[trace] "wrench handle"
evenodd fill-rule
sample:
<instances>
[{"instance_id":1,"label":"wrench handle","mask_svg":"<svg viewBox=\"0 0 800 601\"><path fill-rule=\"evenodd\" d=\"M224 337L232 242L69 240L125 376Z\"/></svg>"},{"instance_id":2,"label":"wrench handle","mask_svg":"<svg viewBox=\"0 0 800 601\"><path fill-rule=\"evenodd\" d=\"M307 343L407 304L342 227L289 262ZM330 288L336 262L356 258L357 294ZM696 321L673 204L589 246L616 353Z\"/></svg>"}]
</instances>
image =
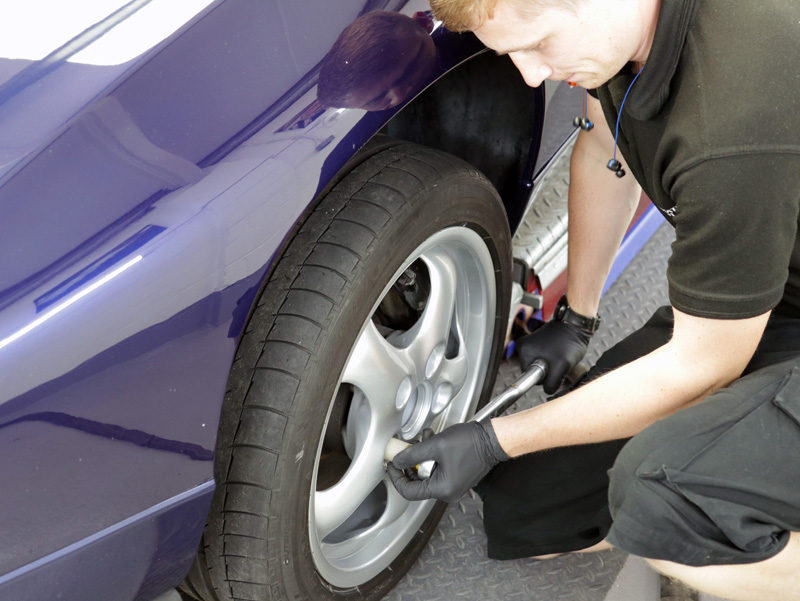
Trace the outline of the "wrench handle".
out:
<instances>
[{"instance_id":1,"label":"wrench handle","mask_svg":"<svg viewBox=\"0 0 800 601\"><path fill-rule=\"evenodd\" d=\"M474 421L485 423L494 417L503 413L521 397L525 395L532 387L540 383L546 376L549 365L544 359L536 359L529 368L508 387L494 398L468 421ZM437 465L434 460L428 460L420 464L417 468L417 475L422 479L428 479Z\"/></svg>"}]
</instances>

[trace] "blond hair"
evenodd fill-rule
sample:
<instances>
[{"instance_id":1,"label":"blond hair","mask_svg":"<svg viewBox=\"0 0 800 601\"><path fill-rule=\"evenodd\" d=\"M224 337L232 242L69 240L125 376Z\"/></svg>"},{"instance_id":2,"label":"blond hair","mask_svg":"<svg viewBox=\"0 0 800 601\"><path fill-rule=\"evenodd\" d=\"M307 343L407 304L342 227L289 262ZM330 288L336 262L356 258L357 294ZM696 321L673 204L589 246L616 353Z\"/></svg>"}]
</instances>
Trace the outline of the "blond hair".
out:
<instances>
[{"instance_id":1,"label":"blond hair","mask_svg":"<svg viewBox=\"0 0 800 601\"><path fill-rule=\"evenodd\" d=\"M487 20L493 18L494 10L499 0L429 0L435 17L443 22L448 30L462 32L472 30L480 26ZM515 8L520 15L531 16L538 16L544 8L562 8L574 11L585 0L503 0L501 1L513 3Z\"/></svg>"}]
</instances>

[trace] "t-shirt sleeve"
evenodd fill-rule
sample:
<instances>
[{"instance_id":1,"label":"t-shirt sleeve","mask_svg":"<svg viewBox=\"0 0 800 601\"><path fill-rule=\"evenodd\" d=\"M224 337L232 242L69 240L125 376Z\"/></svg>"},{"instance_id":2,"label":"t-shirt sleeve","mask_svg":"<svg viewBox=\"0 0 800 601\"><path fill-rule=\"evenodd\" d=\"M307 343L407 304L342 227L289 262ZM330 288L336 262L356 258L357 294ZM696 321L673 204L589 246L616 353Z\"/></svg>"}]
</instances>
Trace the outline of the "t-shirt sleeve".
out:
<instances>
[{"instance_id":1,"label":"t-shirt sleeve","mask_svg":"<svg viewBox=\"0 0 800 601\"><path fill-rule=\"evenodd\" d=\"M760 153L725 157L705 160L677 175L671 187L671 196L676 202L675 222L676 236L667 270L670 300L674 307L688 314L706 318L738 319L756 316L773 309L782 299L795 243L800 202L800 156Z\"/></svg>"}]
</instances>

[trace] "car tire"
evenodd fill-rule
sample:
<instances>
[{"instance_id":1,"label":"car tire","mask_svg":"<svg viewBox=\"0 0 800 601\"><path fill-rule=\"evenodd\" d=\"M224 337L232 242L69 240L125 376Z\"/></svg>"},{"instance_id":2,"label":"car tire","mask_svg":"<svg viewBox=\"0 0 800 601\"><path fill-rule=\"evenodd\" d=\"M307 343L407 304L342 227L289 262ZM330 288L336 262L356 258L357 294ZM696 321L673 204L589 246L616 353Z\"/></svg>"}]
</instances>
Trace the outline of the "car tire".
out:
<instances>
[{"instance_id":1,"label":"car tire","mask_svg":"<svg viewBox=\"0 0 800 601\"><path fill-rule=\"evenodd\" d=\"M197 598L213 600L372 600L382 598L410 568L432 533L446 506L440 502L409 503L401 500L383 473L383 450L390 436L414 440L427 426L437 430L464 420L489 397L502 350L510 302L510 236L504 208L493 186L473 167L450 155L411 144L401 143L381 150L359 164L323 198L291 240L262 293L236 355L223 408L215 468L217 486L198 557L181 591Z\"/></svg>"}]
</instances>

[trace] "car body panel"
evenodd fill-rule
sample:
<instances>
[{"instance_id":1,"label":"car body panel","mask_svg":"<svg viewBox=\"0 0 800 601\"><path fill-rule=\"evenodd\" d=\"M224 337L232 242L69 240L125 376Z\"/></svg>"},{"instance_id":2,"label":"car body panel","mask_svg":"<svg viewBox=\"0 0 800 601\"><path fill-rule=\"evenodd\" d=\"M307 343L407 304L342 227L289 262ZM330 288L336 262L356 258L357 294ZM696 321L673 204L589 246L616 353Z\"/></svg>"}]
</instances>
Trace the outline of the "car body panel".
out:
<instances>
[{"instance_id":1,"label":"car body panel","mask_svg":"<svg viewBox=\"0 0 800 601\"><path fill-rule=\"evenodd\" d=\"M0 596L19 600L49 598L54 590L66 591L64 599L108 599L104 576L117 583L116 599L148 599L176 584L188 568L200 536L213 485L213 452L228 372L249 314L275 257L322 190L341 168L402 106L379 112L321 107L315 96L316 69L342 29L365 9L395 7L409 16L428 7L425 2L319 2L308 0L199 2L184 24L144 53L115 65L83 64L61 47L39 59L0 58L5 80L0 86L2 166L0 170L0 477L5 484L0 500ZM436 30L433 37L451 58L430 80L480 50L473 38ZM129 2L130 15L80 43L83 52L145 9L169 0ZM93 587L86 580L92 569L102 572Z\"/></svg>"},{"instance_id":2,"label":"car body panel","mask_svg":"<svg viewBox=\"0 0 800 601\"><path fill-rule=\"evenodd\" d=\"M196 552L199 534L204 524L213 492L213 482L209 482L149 508L62 549L0 577L0 598L17 601L32 599L120 600L124 599L151 600L183 578L190 566Z\"/></svg>"}]
</instances>

